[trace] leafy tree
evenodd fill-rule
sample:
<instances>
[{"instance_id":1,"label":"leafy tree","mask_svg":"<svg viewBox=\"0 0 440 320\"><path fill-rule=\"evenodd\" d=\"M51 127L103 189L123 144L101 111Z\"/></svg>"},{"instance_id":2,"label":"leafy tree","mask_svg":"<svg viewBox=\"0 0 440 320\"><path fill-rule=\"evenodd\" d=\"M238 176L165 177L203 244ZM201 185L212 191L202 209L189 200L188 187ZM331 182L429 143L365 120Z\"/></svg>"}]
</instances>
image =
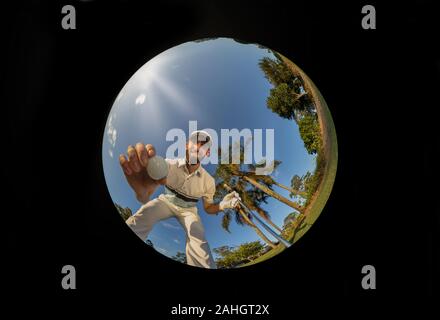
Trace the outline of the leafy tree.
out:
<instances>
[{"instance_id":1,"label":"leafy tree","mask_svg":"<svg viewBox=\"0 0 440 320\"><path fill-rule=\"evenodd\" d=\"M234 247L232 246L224 245L213 249L213 252L219 256L221 257L225 257L231 254L234 249Z\"/></svg>"},{"instance_id":2,"label":"leafy tree","mask_svg":"<svg viewBox=\"0 0 440 320\"><path fill-rule=\"evenodd\" d=\"M271 89L269 97L267 99L267 106L275 113L276 113L283 118L297 120L307 112L301 99L306 93L298 93L293 89L289 87L286 83L283 83Z\"/></svg>"},{"instance_id":3,"label":"leafy tree","mask_svg":"<svg viewBox=\"0 0 440 320\"><path fill-rule=\"evenodd\" d=\"M303 183L302 179L298 175L294 175L291 180L291 186L293 190L299 191L303 191Z\"/></svg>"},{"instance_id":4,"label":"leafy tree","mask_svg":"<svg viewBox=\"0 0 440 320\"><path fill-rule=\"evenodd\" d=\"M272 176L268 175L257 175L256 173L256 169L260 167L265 167L266 165L266 161L264 160L259 163L260 164L255 165L251 164L248 165L249 171L249 172L254 173L254 177L258 180L256 181L263 183L268 187L273 190L273 185L275 185L290 192L291 193L290 197L291 197L293 196L291 195L304 197L305 193L301 191L298 190L300 189L294 189L284 185L276 181ZM273 170L275 170L282 162L278 160L274 160L272 164L273 166Z\"/></svg>"},{"instance_id":5,"label":"leafy tree","mask_svg":"<svg viewBox=\"0 0 440 320\"><path fill-rule=\"evenodd\" d=\"M261 203L266 201L266 195L259 190L249 186L246 182L241 179L237 173L246 168L242 165L229 162L228 164L223 164L221 160L220 163L217 167L215 174L217 184L215 198L219 201L230 191L225 188L225 184L237 191L241 196L243 203L251 209L256 211L260 215L269 223L276 226L270 219L269 213L261 208ZM252 216L241 208L229 209L223 211L222 228L229 232L229 228L230 222L234 219L237 224L244 226L246 225L252 227L257 234L271 247L276 247L276 244L271 241L252 220ZM238 145L238 150L240 158L240 163L244 163L244 150L243 146ZM229 146L229 156L232 156L232 146ZM225 156L220 148L219 153L220 157Z\"/></svg>"},{"instance_id":6,"label":"leafy tree","mask_svg":"<svg viewBox=\"0 0 440 320\"><path fill-rule=\"evenodd\" d=\"M258 255L264 248L260 241L255 241L253 242L247 242L239 246L235 251L236 256L239 260L249 262L247 261L251 260L255 259Z\"/></svg>"},{"instance_id":7,"label":"leafy tree","mask_svg":"<svg viewBox=\"0 0 440 320\"><path fill-rule=\"evenodd\" d=\"M303 115L316 112L313 102L305 90L302 78L298 75L294 74L290 68L279 58L275 59L265 57L260 60L259 65L268 81L275 87L271 89L269 97L267 99L267 104L270 109L284 118L297 120Z\"/></svg>"},{"instance_id":8,"label":"leafy tree","mask_svg":"<svg viewBox=\"0 0 440 320\"><path fill-rule=\"evenodd\" d=\"M179 262L184 263L186 264L187 262L186 258L186 254L183 252L178 251L175 255L171 257L174 260Z\"/></svg>"},{"instance_id":9,"label":"leafy tree","mask_svg":"<svg viewBox=\"0 0 440 320\"><path fill-rule=\"evenodd\" d=\"M266 47L262 45L256 43L250 42L244 40L238 39L234 39L232 40L238 43L246 45L250 45L255 46L261 49L267 50L269 53L270 51L271 50Z\"/></svg>"},{"instance_id":10,"label":"leafy tree","mask_svg":"<svg viewBox=\"0 0 440 320\"><path fill-rule=\"evenodd\" d=\"M231 222L233 218L238 225L251 227L261 238L264 241L270 246L274 248L276 247L276 244L271 241L252 220L252 216L248 213L244 211L241 207L234 209L227 209L223 211L222 228L228 232L230 232L229 227ZM222 199L229 191L225 189L223 182L217 184L215 198L218 200Z\"/></svg>"},{"instance_id":11,"label":"leafy tree","mask_svg":"<svg viewBox=\"0 0 440 320\"><path fill-rule=\"evenodd\" d=\"M302 138L304 145L306 149L309 154L315 154L321 150L322 145L321 134L319 124L316 115L306 115L297 121L301 138Z\"/></svg>"},{"instance_id":12,"label":"leafy tree","mask_svg":"<svg viewBox=\"0 0 440 320\"><path fill-rule=\"evenodd\" d=\"M291 71L286 64L282 63L279 59L275 60L268 57L265 57L260 60L259 65L264 73L266 78L272 85L277 86L283 83L290 83L291 85L295 84L299 79Z\"/></svg>"},{"instance_id":13,"label":"leafy tree","mask_svg":"<svg viewBox=\"0 0 440 320\"><path fill-rule=\"evenodd\" d=\"M304 214L297 214L297 213L293 215L289 215L285 220L285 225L284 223L282 235L285 239L289 239L289 241L293 243L294 241L295 235L307 225Z\"/></svg>"},{"instance_id":14,"label":"leafy tree","mask_svg":"<svg viewBox=\"0 0 440 320\"><path fill-rule=\"evenodd\" d=\"M301 137L309 154L315 154L319 152L322 144L321 139L321 133L315 107L311 96L309 96L305 89L305 86L301 77L293 73L291 69L280 59L277 60L266 57L258 62L268 81L275 86L270 90L270 94L267 99L267 107L282 118L291 119L296 121L298 125Z\"/></svg>"},{"instance_id":15,"label":"leafy tree","mask_svg":"<svg viewBox=\"0 0 440 320\"><path fill-rule=\"evenodd\" d=\"M113 204L116 206L118 212L125 222L131 215L132 217L132 212L130 208L126 207L127 208L124 208L116 203Z\"/></svg>"},{"instance_id":16,"label":"leafy tree","mask_svg":"<svg viewBox=\"0 0 440 320\"><path fill-rule=\"evenodd\" d=\"M265 164L263 162L256 165L243 165L244 159L244 147L239 145L240 164L230 162L226 164L222 160L216 169L215 176L217 184L215 196L216 200L221 200L229 191L224 186L225 184L239 193L243 202L250 210L254 211L264 219L266 223L270 225L275 229L282 233L282 229L275 224L270 218L269 213L260 206L267 201L268 197L272 197L284 203L301 212L305 209L301 205L286 198L272 189L273 184L279 185L270 175L256 175L256 168ZM252 216L240 208L232 210L230 209L223 211L222 228L229 232L229 225L234 218L238 225L246 225L252 227L257 234L271 247L275 248L276 244L270 240L252 220ZM275 160L273 164L275 169L282 162ZM230 145L228 155L232 155L232 147ZM220 158L224 154L221 149L219 151ZM281 186L292 192L296 192L285 186Z\"/></svg>"},{"instance_id":17,"label":"leafy tree","mask_svg":"<svg viewBox=\"0 0 440 320\"><path fill-rule=\"evenodd\" d=\"M278 53L273 52L275 59L266 57L260 60L259 65L268 80L273 86L267 99L267 107L280 116L287 119L292 119L297 123L300 135L306 149L309 154L316 154L316 167L313 174L309 173L300 179L297 175L292 178L290 197L298 198L298 195L306 199L304 204L300 202L305 207L308 205L313 194L317 189L322 179L325 166L322 137L316 108L311 95L307 91L310 87L304 81L298 72L292 70Z\"/></svg>"},{"instance_id":18,"label":"leafy tree","mask_svg":"<svg viewBox=\"0 0 440 320\"><path fill-rule=\"evenodd\" d=\"M215 253L219 256L216 260L216 264L218 268L231 268L235 266L238 262L237 263L236 258L234 255L234 247L229 246L225 245L217 248L214 248L213 251Z\"/></svg>"},{"instance_id":19,"label":"leafy tree","mask_svg":"<svg viewBox=\"0 0 440 320\"><path fill-rule=\"evenodd\" d=\"M288 225L293 222L296 218L298 214L297 212L293 212L291 213L285 217L284 221L283 222L283 229L285 229L287 225Z\"/></svg>"},{"instance_id":20,"label":"leafy tree","mask_svg":"<svg viewBox=\"0 0 440 320\"><path fill-rule=\"evenodd\" d=\"M154 245L152 241L148 239L148 240L145 241L146 244L153 248L154 248Z\"/></svg>"},{"instance_id":21,"label":"leafy tree","mask_svg":"<svg viewBox=\"0 0 440 320\"><path fill-rule=\"evenodd\" d=\"M216 260L217 268L231 268L239 266L241 264L249 262L253 260L261 254L265 248L259 241L250 242L244 243L237 247L223 246L212 250L219 256Z\"/></svg>"},{"instance_id":22,"label":"leafy tree","mask_svg":"<svg viewBox=\"0 0 440 320\"><path fill-rule=\"evenodd\" d=\"M324 156L322 152L318 152L316 160L317 165L313 173L307 171L306 174L300 177L296 175L292 177L291 182L292 189L305 194L306 201L303 207L307 207L310 202L313 195L316 191L323 178L325 163Z\"/></svg>"},{"instance_id":23,"label":"leafy tree","mask_svg":"<svg viewBox=\"0 0 440 320\"><path fill-rule=\"evenodd\" d=\"M274 183L274 179L268 175L257 175L255 169L257 167L262 165L261 163L257 165L242 165L244 162L244 147L238 145L240 157L240 164L231 163L225 164L221 161L216 170L215 176L218 183L218 187L221 189L224 182L234 189L243 197L244 191L251 187L260 190L269 196L274 198L283 203L301 212L305 209L297 203L292 201L273 190L272 185ZM275 168L282 162L275 160L273 164ZM230 146L229 154L231 154L232 146ZM251 204L245 202L246 205L251 206ZM222 152L220 149L219 153L221 156ZM268 220L267 222L271 224Z\"/></svg>"},{"instance_id":24,"label":"leafy tree","mask_svg":"<svg viewBox=\"0 0 440 320\"><path fill-rule=\"evenodd\" d=\"M209 41L218 39L218 37L205 37L207 38L203 38L195 40L192 42L199 43Z\"/></svg>"}]
</instances>

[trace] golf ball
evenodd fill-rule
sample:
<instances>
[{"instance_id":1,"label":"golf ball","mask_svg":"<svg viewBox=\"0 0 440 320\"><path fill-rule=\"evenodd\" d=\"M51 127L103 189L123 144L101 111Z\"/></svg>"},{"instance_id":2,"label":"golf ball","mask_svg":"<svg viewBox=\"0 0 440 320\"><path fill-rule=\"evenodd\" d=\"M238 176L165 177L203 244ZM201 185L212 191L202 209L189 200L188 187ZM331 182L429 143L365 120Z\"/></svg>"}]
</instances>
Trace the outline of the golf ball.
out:
<instances>
[{"instance_id":1,"label":"golf ball","mask_svg":"<svg viewBox=\"0 0 440 320\"><path fill-rule=\"evenodd\" d=\"M159 180L165 178L168 174L168 165L164 158L163 158L159 156L155 156L151 158L150 158L148 162L147 168L147 172L150 177L155 180Z\"/></svg>"}]
</instances>

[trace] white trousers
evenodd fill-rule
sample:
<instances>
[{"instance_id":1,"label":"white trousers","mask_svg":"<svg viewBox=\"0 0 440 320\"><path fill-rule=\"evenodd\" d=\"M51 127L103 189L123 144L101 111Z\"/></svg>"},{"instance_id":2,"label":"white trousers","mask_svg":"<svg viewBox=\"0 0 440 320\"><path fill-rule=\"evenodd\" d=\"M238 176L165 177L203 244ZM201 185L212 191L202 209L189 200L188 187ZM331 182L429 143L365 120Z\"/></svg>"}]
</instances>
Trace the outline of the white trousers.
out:
<instances>
[{"instance_id":1,"label":"white trousers","mask_svg":"<svg viewBox=\"0 0 440 320\"><path fill-rule=\"evenodd\" d=\"M188 265L207 268L217 268L211 254L208 242L206 241L204 229L196 207L190 208L185 208L177 206L170 202L164 195L160 195L159 197L150 201L145 204L132 216L125 220L127 224L144 242L156 222L173 217L177 218L186 233L186 259Z\"/></svg>"}]
</instances>

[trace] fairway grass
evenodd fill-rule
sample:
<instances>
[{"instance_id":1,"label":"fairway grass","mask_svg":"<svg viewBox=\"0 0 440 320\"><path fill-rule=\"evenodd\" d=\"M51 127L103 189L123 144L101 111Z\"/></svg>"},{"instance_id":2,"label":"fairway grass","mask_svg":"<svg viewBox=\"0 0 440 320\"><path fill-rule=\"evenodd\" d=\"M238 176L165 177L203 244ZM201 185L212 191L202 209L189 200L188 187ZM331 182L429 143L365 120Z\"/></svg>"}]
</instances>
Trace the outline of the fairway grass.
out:
<instances>
[{"instance_id":1,"label":"fairway grass","mask_svg":"<svg viewBox=\"0 0 440 320\"><path fill-rule=\"evenodd\" d=\"M293 239L288 239L291 243L295 243L297 241L307 232L317 219L322 211L330 195L336 176L338 157L337 139L335 126L329 109L324 99L318 89L307 75L298 67L292 62L283 56L280 55L289 67L300 73L304 80L309 82L321 102L322 112L327 129L325 133L329 139L325 139L330 142L329 144L329 156L326 160L326 168L321 182L316 193L307 208L305 214L304 227L299 230L293 235ZM285 250L285 247L281 244L277 244L279 245L275 248L262 255L253 261L239 267L249 266L269 259Z\"/></svg>"},{"instance_id":2,"label":"fairway grass","mask_svg":"<svg viewBox=\"0 0 440 320\"><path fill-rule=\"evenodd\" d=\"M323 178L311 202L307 208L305 213L306 217L304 221L305 226L294 235L293 239L287 239L294 243L299 240L310 228L319 216L323 209L329 197L336 177L338 154L336 130L334 124L328 105L318 89L311 79L295 64L284 56L280 55L281 59L290 67L294 73L299 73L306 83L308 83L317 102L317 108L321 107L324 126L323 141L327 141L328 152L326 158L326 166Z\"/></svg>"}]
</instances>

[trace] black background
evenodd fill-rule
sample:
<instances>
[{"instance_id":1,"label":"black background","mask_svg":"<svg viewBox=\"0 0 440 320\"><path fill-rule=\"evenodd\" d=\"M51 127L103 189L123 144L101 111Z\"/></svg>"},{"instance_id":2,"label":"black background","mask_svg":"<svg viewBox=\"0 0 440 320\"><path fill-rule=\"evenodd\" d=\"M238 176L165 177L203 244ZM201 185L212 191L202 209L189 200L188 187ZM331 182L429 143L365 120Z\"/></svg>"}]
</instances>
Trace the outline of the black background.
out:
<instances>
[{"instance_id":1,"label":"black background","mask_svg":"<svg viewBox=\"0 0 440 320\"><path fill-rule=\"evenodd\" d=\"M1 164L4 187L2 193L2 233L6 235L6 275L9 292L21 297L28 293L73 305L78 302L116 299L124 307L167 319L171 306L178 304L270 304L275 319L308 301L335 299L344 302L348 297L389 299L433 296L438 280L438 163L436 155L439 147L435 112L438 107L440 53L434 49L439 37L436 11L431 2L383 4L366 1L343 3L304 1L275 2L233 1L210 2L206 1L96 1L85 2L19 1L1 8L2 50L6 57L1 62L2 97L1 128L3 136ZM265 45L285 55L303 69L319 88L331 110L338 136L339 155L338 170L333 192L323 212L313 227L294 247L264 263L238 270L204 270L175 263L141 243L123 224L106 189L101 163L101 143L107 116L116 95L133 73L147 61L164 50L187 41L216 36L236 38ZM377 289L366 291L361 288L361 267L367 264L375 265L377 272ZM361 7L366 4L374 4L377 12L377 30L363 30ZM61 268L67 264L75 265L77 272L77 290L63 290ZM67 3L76 7L77 30L63 30L61 9ZM119 304L107 304L109 310Z\"/></svg>"}]
</instances>

